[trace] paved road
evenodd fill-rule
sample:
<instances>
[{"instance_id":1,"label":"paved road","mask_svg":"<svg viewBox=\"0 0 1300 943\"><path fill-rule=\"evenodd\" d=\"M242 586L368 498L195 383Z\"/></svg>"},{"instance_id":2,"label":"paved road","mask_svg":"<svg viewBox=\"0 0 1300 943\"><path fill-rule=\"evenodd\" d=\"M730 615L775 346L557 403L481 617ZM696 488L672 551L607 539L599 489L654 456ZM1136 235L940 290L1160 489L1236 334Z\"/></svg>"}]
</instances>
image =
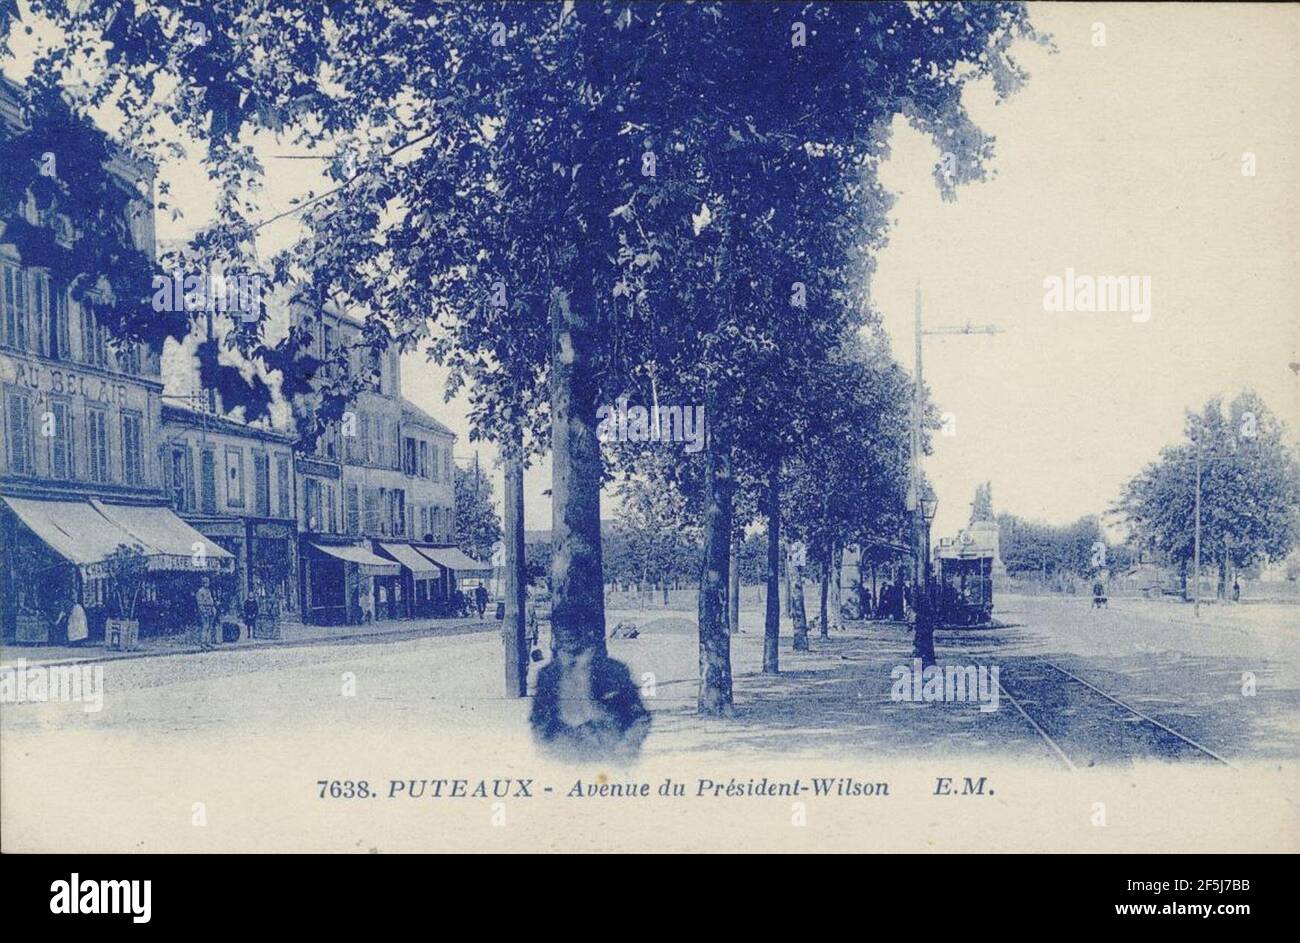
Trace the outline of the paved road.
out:
<instances>
[{"instance_id":1,"label":"paved road","mask_svg":"<svg viewBox=\"0 0 1300 943\"><path fill-rule=\"evenodd\" d=\"M998 612L1007 625L995 629L942 631L936 640L941 663L1000 665L1004 687L1049 734L1069 743L1084 763L1191 752L1041 663L1049 660L1228 758L1293 755L1296 724L1300 722L1300 669L1294 627L1269 623L1253 628L1198 627L1169 621L1186 617L1179 606L1117 603L1110 611L1093 611L1085 599L1022 597L1009 599ZM126 731L140 737L203 734L340 731L489 729L499 724L518 730L528 704L500 698L500 636L489 632L413 639L375 638L349 643L155 657L104 664L104 709L91 713L74 704L7 704L0 713L0 728L8 738L50 731ZM805 693L800 678L842 679L848 687L824 686L825 699L851 699L852 710L819 714L827 725L880 726L863 714L865 701L889 708L890 668L909 661L906 630L890 626L855 627L825 643L814 636L813 653L795 656L784 643L784 678L761 677L760 613L745 612L744 631L732 644L738 707L751 729L776 718L768 701ZM693 618L685 612L619 613L610 618L633 618L645 629L640 639L610 643L612 651L652 693L649 706L666 715L657 730L683 732L700 723L692 714L697 674ZM987 730L994 743L1014 724L1032 741L1036 732L1006 704L998 728ZM726 733L713 729L718 748L725 748ZM668 737L662 749L686 744ZM992 729L987 715L974 718Z\"/></svg>"}]
</instances>

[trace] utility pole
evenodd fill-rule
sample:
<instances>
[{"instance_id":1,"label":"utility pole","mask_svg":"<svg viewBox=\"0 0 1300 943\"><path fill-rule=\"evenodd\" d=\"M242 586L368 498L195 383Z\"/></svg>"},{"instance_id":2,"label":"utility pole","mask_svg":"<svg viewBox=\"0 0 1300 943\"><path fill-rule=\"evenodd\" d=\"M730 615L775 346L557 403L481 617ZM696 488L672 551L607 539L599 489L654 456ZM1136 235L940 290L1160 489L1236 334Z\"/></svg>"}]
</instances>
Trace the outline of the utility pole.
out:
<instances>
[{"instance_id":1,"label":"utility pole","mask_svg":"<svg viewBox=\"0 0 1300 943\"><path fill-rule=\"evenodd\" d=\"M1200 436L1196 440L1195 469L1194 554L1193 578L1194 582L1194 617L1199 620L1200 610L1200 552L1201 518L1201 451Z\"/></svg>"},{"instance_id":2,"label":"utility pole","mask_svg":"<svg viewBox=\"0 0 1300 943\"><path fill-rule=\"evenodd\" d=\"M505 694L507 698L525 697L527 693L528 651L526 616L527 605L526 551L524 530L523 443L522 430L516 430L514 438L504 456L504 487L503 491L505 594L502 633L504 654Z\"/></svg>"},{"instance_id":3,"label":"utility pole","mask_svg":"<svg viewBox=\"0 0 1300 943\"><path fill-rule=\"evenodd\" d=\"M922 602L928 587L924 587L923 524L920 498L921 490L921 435L923 400L922 310L921 289L918 281L915 294L914 319L914 376L911 424L911 464L906 504L912 516L912 573L914 624L914 655L927 665L935 661L933 642L933 627L929 620L929 607Z\"/></svg>"},{"instance_id":4,"label":"utility pole","mask_svg":"<svg viewBox=\"0 0 1300 943\"><path fill-rule=\"evenodd\" d=\"M935 661L933 645L933 609L931 605L928 552L922 504L922 476L921 471L923 408L923 337L927 335L996 334L1004 332L995 325L973 325L969 321L962 325L940 326L927 330L923 327L921 286L918 280L915 295L914 322L914 352L915 362L912 412L910 481L907 496L907 506L912 515L913 584L915 601L914 655L928 665Z\"/></svg>"}]
</instances>

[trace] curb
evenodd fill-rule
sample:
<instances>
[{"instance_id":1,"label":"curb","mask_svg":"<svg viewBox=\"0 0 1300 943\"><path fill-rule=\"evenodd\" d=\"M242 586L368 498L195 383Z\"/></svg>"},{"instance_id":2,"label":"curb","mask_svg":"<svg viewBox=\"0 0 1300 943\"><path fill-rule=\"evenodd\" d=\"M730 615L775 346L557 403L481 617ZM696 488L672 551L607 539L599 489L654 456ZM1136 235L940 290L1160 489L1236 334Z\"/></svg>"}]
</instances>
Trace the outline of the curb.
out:
<instances>
[{"instance_id":1,"label":"curb","mask_svg":"<svg viewBox=\"0 0 1300 943\"><path fill-rule=\"evenodd\" d=\"M190 654L209 654L222 652L253 651L268 648L287 648L336 643L368 638L385 638L406 636L437 635L438 629L412 629L400 631L356 633L307 639L263 640L254 645L221 647L206 649L196 646L186 646L160 651L145 650L133 652L107 653L102 657L69 658L56 661L40 662L29 667L61 667L91 662L102 663L126 660L133 660ZM496 623L491 621L483 621L483 632L495 627ZM459 625L481 625L477 621ZM456 634L476 634L473 632L462 632Z\"/></svg>"}]
</instances>

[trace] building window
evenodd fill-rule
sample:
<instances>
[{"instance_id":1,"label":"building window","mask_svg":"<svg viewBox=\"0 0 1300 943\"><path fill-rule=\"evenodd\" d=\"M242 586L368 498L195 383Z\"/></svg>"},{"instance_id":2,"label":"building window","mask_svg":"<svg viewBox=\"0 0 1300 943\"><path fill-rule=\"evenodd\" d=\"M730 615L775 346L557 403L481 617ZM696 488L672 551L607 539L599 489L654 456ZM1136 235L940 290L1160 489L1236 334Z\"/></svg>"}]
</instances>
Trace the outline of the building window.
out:
<instances>
[{"instance_id":1,"label":"building window","mask_svg":"<svg viewBox=\"0 0 1300 943\"><path fill-rule=\"evenodd\" d=\"M65 400L57 400L50 396L50 415L54 422L54 428L50 437L50 477L66 480L77 476L73 466L72 441L72 409Z\"/></svg>"},{"instance_id":2,"label":"building window","mask_svg":"<svg viewBox=\"0 0 1300 943\"><path fill-rule=\"evenodd\" d=\"M279 497L278 509L280 518L289 518L293 517L291 491L291 480L290 459L286 456L279 456L277 460L277 485Z\"/></svg>"},{"instance_id":3,"label":"building window","mask_svg":"<svg viewBox=\"0 0 1300 943\"><path fill-rule=\"evenodd\" d=\"M318 479L308 476L304 481L304 508L306 515L306 521L307 529L312 532L319 532L321 519L321 487Z\"/></svg>"},{"instance_id":4,"label":"building window","mask_svg":"<svg viewBox=\"0 0 1300 943\"><path fill-rule=\"evenodd\" d=\"M253 456L255 479L255 504L256 514L261 517L270 517L271 513L270 490L270 473L269 458L265 452L254 451Z\"/></svg>"},{"instance_id":5,"label":"building window","mask_svg":"<svg viewBox=\"0 0 1300 943\"><path fill-rule=\"evenodd\" d=\"M327 506L326 516L328 523L328 532L333 533L338 531L336 512L336 489L334 485L327 483L324 489Z\"/></svg>"},{"instance_id":6,"label":"building window","mask_svg":"<svg viewBox=\"0 0 1300 943\"><path fill-rule=\"evenodd\" d=\"M88 427L88 477L92 482L103 483L110 481L109 468L108 426L106 414L102 409L87 409Z\"/></svg>"},{"instance_id":7,"label":"building window","mask_svg":"<svg viewBox=\"0 0 1300 943\"><path fill-rule=\"evenodd\" d=\"M51 317L50 283L48 274L42 271L31 271L31 290L32 318L35 335L34 351L40 356L50 357L55 343L53 335L54 322Z\"/></svg>"},{"instance_id":8,"label":"building window","mask_svg":"<svg viewBox=\"0 0 1300 943\"><path fill-rule=\"evenodd\" d=\"M123 372L137 377L140 373L140 346L133 342L125 342L118 350L119 363Z\"/></svg>"},{"instance_id":9,"label":"building window","mask_svg":"<svg viewBox=\"0 0 1300 943\"><path fill-rule=\"evenodd\" d=\"M6 394L7 430L9 471L14 474L31 475L35 473L34 460L34 448L32 422L32 403L30 395L15 389L9 389Z\"/></svg>"},{"instance_id":10,"label":"building window","mask_svg":"<svg viewBox=\"0 0 1300 943\"><path fill-rule=\"evenodd\" d=\"M91 297L86 297L80 304L81 341L82 345L82 363L102 367L106 365L106 348L104 334L94 310L94 303Z\"/></svg>"},{"instance_id":11,"label":"building window","mask_svg":"<svg viewBox=\"0 0 1300 943\"><path fill-rule=\"evenodd\" d=\"M394 489L388 492L387 520L388 532L395 536L401 536L405 534L406 526L405 494L403 489Z\"/></svg>"},{"instance_id":12,"label":"building window","mask_svg":"<svg viewBox=\"0 0 1300 943\"><path fill-rule=\"evenodd\" d=\"M170 451L170 484L173 504L179 511L192 511L194 507L190 455L188 447L184 445L172 447Z\"/></svg>"},{"instance_id":13,"label":"building window","mask_svg":"<svg viewBox=\"0 0 1300 943\"><path fill-rule=\"evenodd\" d=\"M242 458L244 450L240 447L226 446L225 455L227 502L229 506L242 508L245 502L244 495L244 482Z\"/></svg>"},{"instance_id":14,"label":"building window","mask_svg":"<svg viewBox=\"0 0 1300 943\"><path fill-rule=\"evenodd\" d=\"M370 423L368 415L362 414L359 418L359 435L360 441L358 446L360 462L367 464L371 462L370 431Z\"/></svg>"},{"instance_id":15,"label":"building window","mask_svg":"<svg viewBox=\"0 0 1300 943\"><path fill-rule=\"evenodd\" d=\"M201 463L202 508L205 514L215 514L217 501L215 452L211 449L205 449L202 454Z\"/></svg>"},{"instance_id":16,"label":"building window","mask_svg":"<svg viewBox=\"0 0 1300 943\"><path fill-rule=\"evenodd\" d=\"M0 266L3 281L0 285L0 304L3 308L3 316L0 320L0 343L23 350L27 350L28 320L27 292L22 270L14 265L5 264Z\"/></svg>"},{"instance_id":17,"label":"building window","mask_svg":"<svg viewBox=\"0 0 1300 943\"><path fill-rule=\"evenodd\" d=\"M428 442L424 440L419 440L418 445L418 457L417 472L419 476L427 479L429 476L429 463Z\"/></svg>"},{"instance_id":18,"label":"building window","mask_svg":"<svg viewBox=\"0 0 1300 943\"><path fill-rule=\"evenodd\" d=\"M364 508L363 523L363 532L367 534L375 534L379 529L379 498L374 489L366 488L363 493Z\"/></svg>"},{"instance_id":19,"label":"building window","mask_svg":"<svg viewBox=\"0 0 1300 943\"><path fill-rule=\"evenodd\" d=\"M346 485L346 531L351 534L358 534L360 530L360 514L358 486L354 484Z\"/></svg>"},{"instance_id":20,"label":"building window","mask_svg":"<svg viewBox=\"0 0 1300 943\"><path fill-rule=\"evenodd\" d=\"M71 360L71 346L68 304L68 298L65 291L55 292L54 305L55 329L54 333L55 341L55 349L52 354L55 359L66 360Z\"/></svg>"},{"instance_id":21,"label":"building window","mask_svg":"<svg viewBox=\"0 0 1300 943\"><path fill-rule=\"evenodd\" d=\"M440 481L440 471L439 464L440 454L438 445L436 442L431 445L432 453L431 480L436 481Z\"/></svg>"},{"instance_id":22,"label":"building window","mask_svg":"<svg viewBox=\"0 0 1300 943\"><path fill-rule=\"evenodd\" d=\"M124 411L122 417L122 445L123 479L127 485L140 485L144 483L142 428L142 416Z\"/></svg>"}]
</instances>

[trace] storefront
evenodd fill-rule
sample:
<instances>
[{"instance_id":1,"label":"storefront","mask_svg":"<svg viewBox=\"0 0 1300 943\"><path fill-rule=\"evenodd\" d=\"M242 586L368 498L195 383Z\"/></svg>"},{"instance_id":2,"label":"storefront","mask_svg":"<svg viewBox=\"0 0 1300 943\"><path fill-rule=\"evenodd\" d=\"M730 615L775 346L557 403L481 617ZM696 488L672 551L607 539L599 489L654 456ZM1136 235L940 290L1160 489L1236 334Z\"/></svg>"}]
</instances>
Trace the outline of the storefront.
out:
<instances>
[{"instance_id":1,"label":"storefront","mask_svg":"<svg viewBox=\"0 0 1300 943\"><path fill-rule=\"evenodd\" d=\"M364 546L350 543L330 544L315 539L302 541L301 568L301 583L306 621L319 625L355 624L393 617L393 596L400 598L400 589L394 595L394 584L400 586L401 566L392 560L380 557Z\"/></svg>"},{"instance_id":2,"label":"storefront","mask_svg":"<svg viewBox=\"0 0 1300 943\"><path fill-rule=\"evenodd\" d=\"M478 585L487 586L492 576L492 568L490 564L473 559L456 547L433 547L417 546L419 553L438 566L442 572L442 579L438 588L450 602L452 612L459 608L456 603L458 593L464 594L465 612L472 606L472 594Z\"/></svg>"},{"instance_id":3,"label":"storefront","mask_svg":"<svg viewBox=\"0 0 1300 943\"><path fill-rule=\"evenodd\" d=\"M401 598L404 602L400 617L407 618L426 618L443 614L438 607L439 594L438 589L443 571L410 543L376 542L376 550L401 564L402 570L397 586Z\"/></svg>"},{"instance_id":4,"label":"storefront","mask_svg":"<svg viewBox=\"0 0 1300 943\"><path fill-rule=\"evenodd\" d=\"M191 602L203 576L220 579L234 574L234 556L192 528L165 507L109 504L95 499L81 501L4 497L0 533L3 537L4 598L11 600L5 615L5 635L22 644L66 641L66 620L74 603L86 608L92 639L102 636L105 618L135 618L144 635L172 633L193 624ZM122 595L118 568L123 554L141 559L144 571L138 593Z\"/></svg>"}]
</instances>

